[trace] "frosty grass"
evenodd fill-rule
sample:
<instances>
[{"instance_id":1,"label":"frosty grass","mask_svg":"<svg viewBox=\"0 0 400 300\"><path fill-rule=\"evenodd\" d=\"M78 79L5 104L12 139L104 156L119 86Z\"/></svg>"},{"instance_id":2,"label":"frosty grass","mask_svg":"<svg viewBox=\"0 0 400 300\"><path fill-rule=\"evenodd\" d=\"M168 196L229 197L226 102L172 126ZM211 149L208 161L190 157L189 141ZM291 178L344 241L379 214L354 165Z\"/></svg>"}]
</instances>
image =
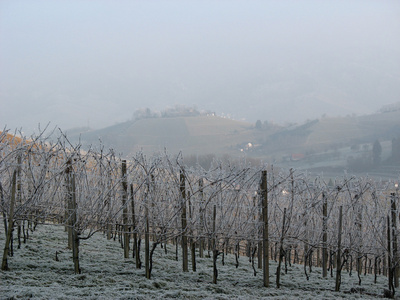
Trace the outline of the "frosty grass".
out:
<instances>
[{"instance_id":1,"label":"frosty grass","mask_svg":"<svg viewBox=\"0 0 400 300\"><path fill-rule=\"evenodd\" d=\"M145 279L145 269L136 269L134 259L123 259L123 250L118 241L108 240L99 232L87 240L80 241L80 264L83 274L75 275L73 270L72 253L67 247L67 236L62 226L48 225L39 225L36 231L30 234L30 239L17 250L17 239L14 240L14 256L9 258L9 271L0 271L0 299L154 299L320 299L374 299L380 297L387 285L387 278L379 275L377 284L373 283L373 275L362 275L362 293L350 293L351 288L359 288L357 275L354 271L351 277L343 270L341 292L334 292L335 280L329 276L325 279L321 278L321 269L314 267L307 282L302 265L291 265L286 275L282 269L281 288L277 290L275 281L276 263L270 260L270 288L263 288L262 270L258 270L255 277L252 268L247 257L240 257L240 267L235 269L235 260L233 255L226 256L224 267L219 256L218 261L218 284L212 284L212 258L197 258L197 271L182 272L182 260L175 261L175 246L169 245L167 254L158 246L154 255L152 279ZM4 250L5 238L3 222L1 218L0 233L0 249ZM144 261L143 244L142 242L142 261ZM54 260L57 252L59 261ZM189 256L189 269L191 267Z\"/></svg>"}]
</instances>

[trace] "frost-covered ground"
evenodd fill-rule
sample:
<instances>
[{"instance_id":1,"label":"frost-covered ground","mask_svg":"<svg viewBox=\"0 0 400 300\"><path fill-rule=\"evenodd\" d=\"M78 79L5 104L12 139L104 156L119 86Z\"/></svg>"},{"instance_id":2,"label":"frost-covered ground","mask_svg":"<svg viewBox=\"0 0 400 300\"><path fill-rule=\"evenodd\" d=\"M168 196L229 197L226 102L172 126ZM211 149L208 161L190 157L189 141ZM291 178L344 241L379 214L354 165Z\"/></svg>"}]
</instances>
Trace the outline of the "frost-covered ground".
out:
<instances>
[{"instance_id":1,"label":"frost-covered ground","mask_svg":"<svg viewBox=\"0 0 400 300\"><path fill-rule=\"evenodd\" d=\"M1 271L0 290L0 298L32 299L208 299L373 299L382 295L387 281L383 276L378 277L378 283L374 284L372 275L362 276L362 286L365 290L363 294L350 293L351 288L359 288L357 275L350 276L344 271L342 278L341 293L334 292L334 278L321 279L321 269L315 267L308 282L305 277L302 266L292 265L286 274L282 273L280 289L275 288L275 278L276 264L271 262L270 273L271 288L262 287L262 269L254 277L251 265L246 257L240 257L240 266L236 270L234 257L230 255L225 258L225 266L222 266L221 257L218 258L218 285L212 284L212 262L210 258L197 259L197 272L190 271L186 273L181 271L182 262L175 260L174 246L168 247L168 255L158 246L154 255L154 263L151 281L145 278L144 268L136 270L133 259L124 259L122 250L118 242L109 241L100 233L87 240L81 242L80 253L82 274L76 276L73 271L72 254L67 248L67 236L62 226L42 225L31 235L29 240L20 249L16 249L13 257L9 258L10 271ZM4 249L5 236L3 227L0 227L0 250ZM59 261L54 260L57 251Z\"/></svg>"}]
</instances>

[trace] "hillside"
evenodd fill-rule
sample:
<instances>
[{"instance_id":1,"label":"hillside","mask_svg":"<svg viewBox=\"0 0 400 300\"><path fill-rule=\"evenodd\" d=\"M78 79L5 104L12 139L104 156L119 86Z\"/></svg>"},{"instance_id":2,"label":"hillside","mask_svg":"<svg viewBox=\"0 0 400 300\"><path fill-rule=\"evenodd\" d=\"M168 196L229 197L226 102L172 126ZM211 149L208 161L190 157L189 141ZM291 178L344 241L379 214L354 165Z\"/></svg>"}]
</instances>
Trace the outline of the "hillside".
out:
<instances>
[{"instance_id":1,"label":"hillside","mask_svg":"<svg viewBox=\"0 0 400 300\"><path fill-rule=\"evenodd\" d=\"M195 117L155 118L147 118L123 123L100 130L90 131L81 133L81 140L84 145L95 144L101 139L105 146L112 148L121 153L125 156L129 156L139 151L147 153L152 153L156 151L163 151L165 147L170 153L177 153L181 151L186 154L196 154L200 155L209 153L222 154L226 153L233 154L238 151L236 145L248 141L253 140L257 133L252 130L252 125L248 123L236 121L214 116L197 116ZM70 138L76 141L78 137L78 133L73 133Z\"/></svg>"},{"instance_id":2,"label":"hillside","mask_svg":"<svg viewBox=\"0 0 400 300\"><path fill-rule=\"evenodd\" d=\"M334 176L341 175L345 170L352 173L367 174L381 178L396 178L400 175L398 166L400 161L392 159L392 140L400 138L400 110L364 116L349 116L341 118L332 118L326 117L306 122L301 125L284 128L273 134L265 137L256 148L252 149L251 156L261 156L269 154L269 161L273 161L283 167L293 168L311 171L328 173ZM374 141L379 141L382 148L379 165L373 165L373 145Z\"/></svg>"},{"instance_id":3,"label":"hillside","mask_svg":"<svg viewBox=\"0 0 400 300\"><path fill-rule=\"evenodd\" d=\"M261 127L256 128L254 124L213 116L172 117L168 118L144 118L139 120L126 122L99 130L89 131L70 131L69 137L76 142L81 133L81 141L84 146L93 145L98 145L100 139L106 147L113 149L127 158L140 150L148 154L167 149L168 153L175 154L181 151L186 156L194 155L198 156L210 154L219 155L228 155L232 157L244 157L261 159L271 163L297 167L306 169L332 167L345 168L349 158L370 157L374 141L379 140L383 146L382 160L388 159L391 155L391 139L400 137L400 111L389 111L364 116L330 117L325 117L290 126L280 126L273 124L265 124Z\"/></svg>"}]
</instances>

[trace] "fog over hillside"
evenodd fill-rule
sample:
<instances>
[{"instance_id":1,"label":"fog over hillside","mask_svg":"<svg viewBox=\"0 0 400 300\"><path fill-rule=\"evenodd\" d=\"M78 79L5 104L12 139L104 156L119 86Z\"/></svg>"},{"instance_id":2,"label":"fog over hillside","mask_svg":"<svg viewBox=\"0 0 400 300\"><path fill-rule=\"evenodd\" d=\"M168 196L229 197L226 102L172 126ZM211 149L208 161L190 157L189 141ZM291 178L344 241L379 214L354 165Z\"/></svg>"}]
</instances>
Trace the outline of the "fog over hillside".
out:
<instances>
[{"instance_id":1,"label":"fog over hillside","mask_svg":"<svg viewBox=\"0 0 400 300\"><path fill-rule=\"evenodd\" d=\"M135 110L148 107L153 110L161 110L178 105L195 106L200 110L209 110L253 123L258 119L279 123L298 122L327 115L369 114L377 111L384 105L400 101L400 3L396 1L241 1L102 1L49 1L5 0L0 2L0 127L21 128L29 135L39 124L57 125L64 129L86 126L98 129L131 119Z\"/></svg>"}]
</instances>

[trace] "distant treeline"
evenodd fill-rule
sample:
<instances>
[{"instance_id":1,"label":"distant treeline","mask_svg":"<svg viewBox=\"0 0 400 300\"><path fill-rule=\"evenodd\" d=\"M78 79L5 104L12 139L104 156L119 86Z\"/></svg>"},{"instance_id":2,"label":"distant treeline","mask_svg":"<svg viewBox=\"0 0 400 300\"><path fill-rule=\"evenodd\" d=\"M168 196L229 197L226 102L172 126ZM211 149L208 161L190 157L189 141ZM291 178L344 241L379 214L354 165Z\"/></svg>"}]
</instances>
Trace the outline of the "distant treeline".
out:
<instances>
[{"instance_id":1,"label":"distant treeline","mask_svg":"<svg viewBox=\"0 0 400 300\"><path fill-rule=\"evenodd\" d=\"M162 118L185 117L191 117L205 115L215 115L215 113L210 111L199 110L195 107L189 107L182 105L175 105L174 107L170 108L160 111L153 111L149 108L143 108L136 110L133 114L133 120L137 120L149 118Z\"/></svg>"},{"instance_id":2,"label":"distant treeline","mask_svg":"<svg viewBox=\"0 0 400 300\"><path fill-rule=\"evenodd\" d=\"M400 110L400 102L395 102L397 103L394 103L382 106L380 110L379 111L379 112L384 113L396 111Z\"/></svg>"}]
</instances>

